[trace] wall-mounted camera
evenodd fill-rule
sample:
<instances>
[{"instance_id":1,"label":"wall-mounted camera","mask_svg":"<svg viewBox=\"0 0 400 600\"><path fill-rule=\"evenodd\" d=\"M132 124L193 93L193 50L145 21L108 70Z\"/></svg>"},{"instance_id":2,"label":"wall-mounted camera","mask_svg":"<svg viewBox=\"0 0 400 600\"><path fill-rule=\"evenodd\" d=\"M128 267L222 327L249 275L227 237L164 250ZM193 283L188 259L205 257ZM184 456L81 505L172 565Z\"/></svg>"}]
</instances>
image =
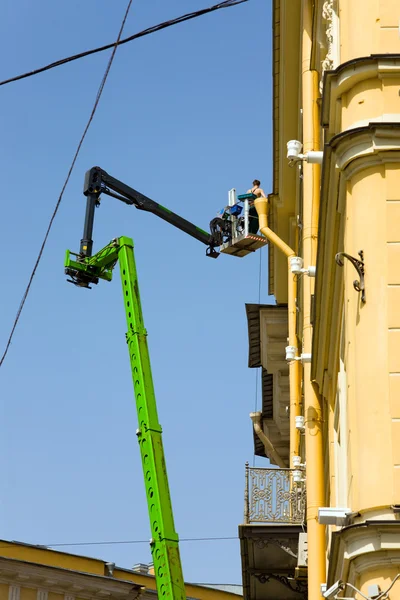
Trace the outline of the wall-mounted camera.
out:
<instances>
[{"instance_id":1,"label":"wall-mounted camera","mask_svg":"<svg viewBox=\"0 0 400 600\"><path fill-rule=\"evenodd\" d=\"M289 166L293 166L300 161L305 161L312 164L322 164L323 158L323 151L310 151L304 154L301 153L303 145L300 141L296 140L291 140L287 142L287 157L289 161Z\"/></svg>"}]
</instances>

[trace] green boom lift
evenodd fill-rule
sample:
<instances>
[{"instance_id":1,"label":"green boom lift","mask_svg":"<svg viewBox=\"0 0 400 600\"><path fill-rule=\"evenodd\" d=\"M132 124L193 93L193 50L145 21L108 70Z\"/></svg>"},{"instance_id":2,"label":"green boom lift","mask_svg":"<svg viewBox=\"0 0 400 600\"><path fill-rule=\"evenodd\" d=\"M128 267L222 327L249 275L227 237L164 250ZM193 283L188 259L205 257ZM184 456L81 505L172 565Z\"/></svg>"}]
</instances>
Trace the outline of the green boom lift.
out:
<instances>
[{"instance_id":1,"label":"green boom lift","mask_svg":"<svg viewBox=\"0 0 400 600\"><path fill-rule=\"evenodd\" d=\"M139 426L137 432L143 470L151 529L151 548L159 597L168 600L185 600L186 596L179 551L178 536L175 529L162 440L162 431L158 418L147 341L147 334L144 325L132 239L125 237L114 239L104 248L92 256L92 237L95 208L100 205L100 194L107 194L141 210L151 212L207 245L207 255L214 258L219 255L215 248L221 243L221 239L199 228L147 197L112 177L98 167L94 167L85 174L84 193L87 198L84 231L79 254L66 251L65 272L70 277L69 281L80 287L90 288L90 284L97 284L99 280L111 281L113 268L119 262L127 325L126 341L128 345Z\"/></svg>"},{"instance_id":2,"label":"green boom lift","mask_svg":"<svg viewBox=\"0 0 400 600\"><path fill-rule=\"evenodd\" d=\"M90 288L90 284L97 284L100 279L111 281L114 266L119 262L128 331L126 336L129 352L139 426L137 431L143 470L151 529L151 550L154 564L158 595L166 600L182 600L186 598L179 551L178 536L175 529L162 441L162 431L158 418L147 341L147 335L143 320L132 239L125 237L116 238L101 250L92 256L93 242L92 238L95 208L100 205L100 194L108 195L136 208L152 213L206 245L206 255L217 259L219 251L242 257L266 244L266 239L248 232L248 198L244 197L244 217L240 217L236 199L230 200L228 207L222 211L224 216L212 220L210 224L210 234L144 195L111 176L99 167L94 167L86 172L83 192L87 199L84 231L79 254L66 251L65 272L70 277L69 281L80 287Z\"/></svg>"},{"instance_id":3,"label":"green boom lift","mask_svg":"<svg viewBox=\"0 0 400 600\"><path fill-rule=\"evenodd\" d=\"M141 456L151 529L151 549L154 565L159 599L182 600L186 598L178 544L178 536L175 529L162 441L162 431L158 417L145 329L143 319L133 247L133 240L127 237L120 237L110 242L107 246L91 257L87 256L83 259L79 256L77 261L71 260L69 250L66 254L66 272L78 286L88 287L90 282L95 283L100 279L111 281L113 267L119 262L127 324L126 340L128 345L139 425L137 433Z\"/></svg>"}]
</instances>

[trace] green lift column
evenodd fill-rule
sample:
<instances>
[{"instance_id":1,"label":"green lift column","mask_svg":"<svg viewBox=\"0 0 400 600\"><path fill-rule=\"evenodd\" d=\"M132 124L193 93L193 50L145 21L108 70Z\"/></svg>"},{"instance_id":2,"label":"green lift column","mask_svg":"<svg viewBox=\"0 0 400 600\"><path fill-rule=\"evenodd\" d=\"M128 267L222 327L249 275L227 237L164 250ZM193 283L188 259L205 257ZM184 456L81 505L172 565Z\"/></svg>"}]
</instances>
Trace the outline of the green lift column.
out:
<instances>
[{"instance_id":1,"label":"green lift column","mask_svg":"<svg viewBox=\"0 0 400 600\"><path fill-rule=\"evenodd\" d=\"M147 333L144 326L132 238L120 237L118 255L128 330L126 336L129 352L139 426L137 433L141 455L151 528L151 549L154 565L158 596L167 600L185 600L186 596L179 552L178 536L175 529L162 440L162 429L158 419L151 367L147 343Z\"/></svg>"}]
</instances>

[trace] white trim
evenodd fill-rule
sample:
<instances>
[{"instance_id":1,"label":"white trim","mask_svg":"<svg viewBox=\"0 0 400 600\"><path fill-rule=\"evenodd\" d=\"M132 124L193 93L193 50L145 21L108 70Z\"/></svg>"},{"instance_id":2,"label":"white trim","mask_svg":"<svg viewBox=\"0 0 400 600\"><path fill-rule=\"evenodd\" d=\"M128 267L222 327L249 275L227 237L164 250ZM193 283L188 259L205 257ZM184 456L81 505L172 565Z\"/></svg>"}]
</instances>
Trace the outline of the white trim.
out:
<instances>
[{"instance_id":1,"label":"white trim","mask_svg":"<svg viewBox=\"0 0 400 600\"><path fill-rule=\"evenodd\" d=\"M20 600L20 586L13 585L9 585L9 589L8 600Z\"/></svg>"}]
</instances>

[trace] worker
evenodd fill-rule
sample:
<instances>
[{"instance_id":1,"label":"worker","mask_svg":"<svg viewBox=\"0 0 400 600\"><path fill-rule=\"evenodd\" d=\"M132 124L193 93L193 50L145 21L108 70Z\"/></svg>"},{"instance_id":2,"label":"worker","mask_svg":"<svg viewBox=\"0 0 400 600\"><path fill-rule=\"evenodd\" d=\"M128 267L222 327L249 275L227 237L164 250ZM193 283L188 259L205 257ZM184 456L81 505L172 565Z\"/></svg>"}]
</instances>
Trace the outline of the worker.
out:
<instances>
[{"instance_id":1,"label":"worker","mask_svg":"<svg viewBox=\"0 0 400 600\"><path fill-rule=\"evenodd\" d=\"M259 223L258 214L256 209L254 205L254 200L250 200L249 203L250 206L249 211L249 233L257 234L259 227ZM260 186L261 182L256 179L253 182L253 188L249 189L247 193L252 194L257 198L266 198L265 194L263 190Z\"/></svg>"}]
</instances>

